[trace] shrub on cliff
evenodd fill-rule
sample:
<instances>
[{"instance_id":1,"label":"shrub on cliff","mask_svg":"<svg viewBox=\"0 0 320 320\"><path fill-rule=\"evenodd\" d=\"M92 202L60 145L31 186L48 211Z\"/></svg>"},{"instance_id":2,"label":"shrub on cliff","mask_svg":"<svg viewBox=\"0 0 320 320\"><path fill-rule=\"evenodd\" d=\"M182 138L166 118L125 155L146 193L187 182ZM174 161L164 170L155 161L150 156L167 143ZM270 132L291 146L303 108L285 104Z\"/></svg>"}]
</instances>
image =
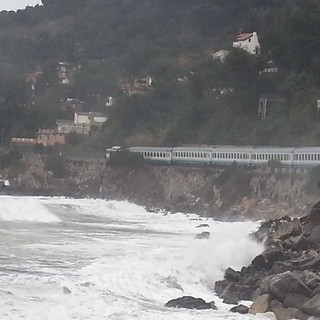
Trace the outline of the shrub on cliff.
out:
<instances>
[{"instance_id":1,"label":"shrub on cliff","mask_svg":"<svg viewBox=\"0 0 320 320\"><path fill-rule=\"evenodd\" d=\"M0 166L2 169L7 168L10 166L17 164L22 157L22 156L18 151L14 150L8 153L4 154L5 155L0 156Z\"/></svg>"},{"instance_id":2,"label":"shrub on cliff","mask_svg":"<svg viewBox=\"0 0 320 320\"><path fill-rule=\"evenodd\" d=\"M45 162L45 170L50 171L53 173L54 178L61 179L69 177L69 173L66 162L62 155L59 153L54 153L52 154L47 156Z\"/></svg>"}]
</instances>

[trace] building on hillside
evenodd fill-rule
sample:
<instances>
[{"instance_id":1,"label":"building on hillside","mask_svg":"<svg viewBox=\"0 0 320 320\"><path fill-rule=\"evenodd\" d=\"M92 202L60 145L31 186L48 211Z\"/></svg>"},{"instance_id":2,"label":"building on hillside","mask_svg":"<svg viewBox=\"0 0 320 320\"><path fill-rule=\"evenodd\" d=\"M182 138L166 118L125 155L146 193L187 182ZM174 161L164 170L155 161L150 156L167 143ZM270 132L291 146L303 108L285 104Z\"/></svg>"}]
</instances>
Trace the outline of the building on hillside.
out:
<instances>
[{"instance_id":1,"label":"building on hillside","mask_svg":"<svg viewBox=\"0 0 320 320\"><path fill-rule=\"evenodd\" d=\"M262 71L259 72L260 76L262 74L277 73L278 72L278 68L272 60L271 60L269 61L268 61L265 67Z\"/></svg>"},{"instance_id":2,"label":"building on hillside","mask_svg":"<svg viewBox=\"0 0 320 320\"><path fill-rule=\"evenodd\" d=\"M75 112L74 117L74 124L76 125L83 124L92 126L93 125L103 125L108 119L107 115L103 113L97 112Z\"/></svg>"},{"instance_id":3,"label":"building on hillside","mask_svg":"<svg viewBox=\"0 0 320 320\"><path fill-rule=\"evenodd\" d=\"M235 48L239 48L246 51L250 54L255 55L259 55L261 51L260 43L259 42L257 32L253 32L251 33L243 33L238 35L233 43L233 47Z\"/></svg>"},{"instance_id":4,"label":"building on hillside","mask_svg":"<svg viewBox=\"0 0 320 320\"><path fill-rule=\"evenodd\" d=\"M73 81L72 80L73 74L75 70L68 62L62 61L63 62L59 62L57 66L57 73L59 80L61 84L68 85L72 84Z\"/></svg>"},{"instance_id":5,"label":"building on hillside","mask_svg":"<svg viewBox=\"0 0 320 320\"><path fill-rule=\"evenodd\" d=\"M27 80L26 78L27 84L28 82L31 86L31 88L34 92L35 89L35 86L37 82L39 79L43 74L42 70L39 68L38 70L32 73L29 73L27 76Z\"/></svg>"},{"instance_id":6,"label":"building on hillside","mask_svg":"<svg viewBox=\"0 0 320 320\"><path fill-rule=\"evenodd\" d=\"M61 133L59 133L54 129L40 129L38 133L37 142L39 144L43 144L43 146L53 146L59 144L63 145L64 143L65 145L65 134Z\"/></svg>"},{"instance_id":7,"label":"building on hillside","mask_svg":"<svg viewBox=\"0 0 320 320\"><path fill-rule=\"evenodd\" d=\"M110 97L107 97L106 103L106 107L112 107L113 106L115 101L113 97L112 96L108 96Z\"/></svg>"},{"instance_id":8,"label":"building on hillside","mask_svg":"<svg viewBox=\"0 0 320 320\"><path fill-rule=\"evenodd\" d=\"M17 150L21 152L33 152L34 150L34 146L37 142L37 139L35 138L26 138L15 137L11 138L11 148Z\"/></svg>"},{"instance_id":9,"label":"building on hillside","mask_svg":"<svg viewBox=\"0 0 320 320\"><path fill-rule=\"evenodd\" d=\"M82 111L85 105L85 102L79 99L71 98L67 98L66 100L62 100L61 103L62 110L69 111Z\"/></svg>"},{"instance_id":10,"label":"building on hillside","mask_svg":"<svg viewBox=\"0 0 320 320\"><path fill-rule=\"evenodd\" d=\"M153 84L153 80L150 76L146 76L148 77L142 78L133 79L133 81L129 82L122 83L120 86L120 90L124 93L130 95L142 95L148 92L152 86Z\"/></svg>"},{"instance_id":11,"label":"building on hillside","mask_svg":"<svg viewBox=\"0 0 320 320\"><path fill-rule=\"evenodd\" d=\"M84 124L86 123L79 124L75 124L73 120L57 120L56 125L56 129L58 133L66 134L73 133L79 134L82 135L89 135L91 127L90 124Z\"/></svg>"},{"instance_id":12,"label":"building on hillside","mask_svg":"<svg viewBox=\"0 0 320 320\"><path fill-rule=\"evenodd\" d=\"M214 60L218 60L222 63L224 63L226 59L229 54L229 51L227 50L220 50L216 52L210 54L212 59Z\"/></svg>"}]
</instances>

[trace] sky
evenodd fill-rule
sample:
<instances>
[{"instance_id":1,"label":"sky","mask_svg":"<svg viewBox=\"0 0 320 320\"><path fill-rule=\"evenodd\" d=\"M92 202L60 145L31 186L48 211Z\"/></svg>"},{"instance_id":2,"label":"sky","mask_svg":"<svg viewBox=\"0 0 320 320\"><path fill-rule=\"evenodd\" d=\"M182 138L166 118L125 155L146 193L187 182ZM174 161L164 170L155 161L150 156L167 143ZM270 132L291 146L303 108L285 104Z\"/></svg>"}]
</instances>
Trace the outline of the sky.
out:
<instances>
[{"instance_id":1,"label":"sky","mask_svg":"<svg viewBox=\"0 0 320 320\"><path fill-rule=\"evenodd\" d=\"M5 10L9 10L7 11L13 10L15 11L19 9L23 9L27 6L34 6L38 4L41 4L41 0L0 0L0 11Z\"/></svg>"}]
</instances>

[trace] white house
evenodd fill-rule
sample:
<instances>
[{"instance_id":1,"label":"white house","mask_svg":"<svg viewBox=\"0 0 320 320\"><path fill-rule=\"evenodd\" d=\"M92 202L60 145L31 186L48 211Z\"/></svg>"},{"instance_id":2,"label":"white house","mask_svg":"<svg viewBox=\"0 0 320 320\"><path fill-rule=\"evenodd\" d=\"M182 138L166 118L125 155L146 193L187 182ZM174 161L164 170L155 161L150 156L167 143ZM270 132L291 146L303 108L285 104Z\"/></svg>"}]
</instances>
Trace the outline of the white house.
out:
<instances>
[{"instance_id":1,"label":"white house","mask_svg":"<svg viewBox=\"0 0 320 320\"><path fill-rule=\"evenodd\" d=\"M261 50L261 49L258 38L257 32L253 32L251 33L246 33L240 34L238 35L233 43L233 47L242 49L253 55L259 55Z\"/></svg>"},{"instance_id":2,"label":"white house","mask_svg":"<svg viewBox=\"0 0 320 320\"><path fill-rule=\"evenodd\" d=\"M74 124L77 125L79 124L84 125L101 125L108 120L108 118L105 114L97 112L75 112L74 117Z\"/></svg>"}]
</instances>

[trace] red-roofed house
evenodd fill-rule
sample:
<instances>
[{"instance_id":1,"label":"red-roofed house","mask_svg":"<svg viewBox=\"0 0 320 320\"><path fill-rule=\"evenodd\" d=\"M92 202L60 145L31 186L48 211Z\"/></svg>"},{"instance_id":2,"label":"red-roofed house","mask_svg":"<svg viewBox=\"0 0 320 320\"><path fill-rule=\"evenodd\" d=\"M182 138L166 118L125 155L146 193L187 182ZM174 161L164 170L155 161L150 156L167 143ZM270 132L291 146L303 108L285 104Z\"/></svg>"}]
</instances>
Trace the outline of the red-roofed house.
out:
<instances>
[{"instance_id":1,"label":"red-roofed house","mask_svg":"<svg viewBox=\"0 0 320 320\"><path fill-rule=\"evenodd\" d=\"M233 43L233 47L242 49L253 55L259 55L261 50L258 38L257 32L254 32L250 33L246 33L240 34L238 35Z\"/></svg>"}]
</instances>

